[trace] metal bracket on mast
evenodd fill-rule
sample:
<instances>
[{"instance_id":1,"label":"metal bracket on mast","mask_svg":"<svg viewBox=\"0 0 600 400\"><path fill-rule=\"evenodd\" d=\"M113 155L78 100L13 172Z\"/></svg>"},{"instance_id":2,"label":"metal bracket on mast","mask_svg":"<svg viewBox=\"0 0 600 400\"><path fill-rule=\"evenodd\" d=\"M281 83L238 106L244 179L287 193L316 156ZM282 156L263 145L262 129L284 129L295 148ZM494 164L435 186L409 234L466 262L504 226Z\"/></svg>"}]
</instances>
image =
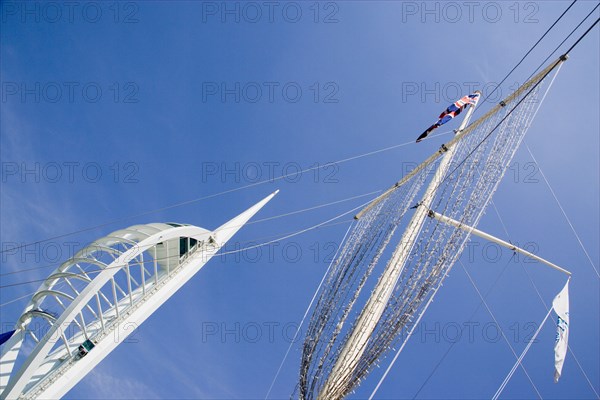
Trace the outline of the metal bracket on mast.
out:
<instances>
[{"instance_id":1,"label":"metal bracket on mast","mask_svg":"<svg viewBox=\"0 0 600 400\"><path fill-rule=\"evenodd\" d=\"M496 237L472 227L438 213L430 209L428 212L428 217L433 218L441 222L455 227L495 243L505 247L515 252L536 260L553 268L571 277L571 272L562 268L557 265L534 254L528 251Z\"/></svg>"}]
</instances>

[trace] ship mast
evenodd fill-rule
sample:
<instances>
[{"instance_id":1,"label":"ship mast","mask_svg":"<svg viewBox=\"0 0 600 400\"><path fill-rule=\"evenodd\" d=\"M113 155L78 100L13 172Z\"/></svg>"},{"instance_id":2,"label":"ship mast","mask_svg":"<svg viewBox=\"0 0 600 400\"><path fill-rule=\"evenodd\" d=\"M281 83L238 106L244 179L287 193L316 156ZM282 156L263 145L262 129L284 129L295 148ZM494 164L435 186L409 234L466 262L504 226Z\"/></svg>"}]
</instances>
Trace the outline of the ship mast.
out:
<instances>
[{"instance_id":1,"label":"ship mast","mask_svg":"<svg viewBox=\"0 0 600 400\"><path fill-rule=\"evenodd\" d=\"M318 397L319 400L343 398L346 392L344 384L355 369L384 311L405 264L415 244L423 225L438 188L448 172L456 146L447 147L442 144L442 151L446 153L442 158L433 178L417 206L414 214L402 236L401 240L379 280L368 301L363 309L351 334ZM474 104L470 104L463 120L457 132L458 134L467 126L476 106L478 97Z\"/></svg>"}]
</instances>

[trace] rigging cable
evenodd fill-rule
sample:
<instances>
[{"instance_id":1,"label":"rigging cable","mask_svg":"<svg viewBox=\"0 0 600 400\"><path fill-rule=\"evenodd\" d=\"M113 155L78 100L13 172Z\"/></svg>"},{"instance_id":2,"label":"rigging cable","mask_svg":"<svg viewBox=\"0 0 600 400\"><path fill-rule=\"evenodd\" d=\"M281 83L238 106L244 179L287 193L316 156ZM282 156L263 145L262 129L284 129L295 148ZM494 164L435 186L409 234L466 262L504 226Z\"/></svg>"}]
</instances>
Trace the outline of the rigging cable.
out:
<instances>
[{"instance_id":1,"label":"rigging cable","mask_svg":"<svg viewBox=\"0 0 600 400\"><path fill-rule=\"evenodd\" d=\"M579 242L583 250L597 275L598 273L589 255L582 242L565 212L557 197L542 171L537 161L533 155L528 145L526 143L526 147L535 163L537 165L553 196ZM569 345L569 350L588 383L598 398L598 395L582 366ZM451 346L432 371L415 396L420 392L435 372L453 346ZM547 310L548 309L537 287L526 269L522 266L527 274L538 296L541 300ZM534 115L538 112L543 102L559 71L557 70L545 93L540 102L540 104ZM493 206L507 236L510 237L505 225L494 203ZM495 286L496 282L495 282L491 289Z\"/></svg>"},{"instance_id":2,"label":"rigging cable","mask_svg":"<svg viewBox=\"0 0 600 400\"><path fill-rule=\"evenodd\" d=\"M453 171L452 171L448 174L446 176L440 183L438 186L442 184L444 180L445 180L458 168L464 163L477 148L478 147L488 138L491 134L502 122L502 120L498 125L491 130L477 146L477 147L470 152L454 169ZM566 55L567 54L577 46L580 42L594 27L600 20L600 18L599 18L585 31L573 45L569 48L565 54ZM451 346L446 353L438 363L432 372L428 377L421 387L417 392L415 395L415 398L422 389L429 380L433 374L437 369L441 363L445 358L445 357L448 353L452 347L453 346ZM562 65L562 62L560 66L559 64L559 70L557 70L542 99L540 102L540 105L536 111L536 115L541 105L547 94L550 87L554 81ZM578 24L576 28L571 32L567 38L581 25L584 20L588 18L591 13L585 17L583 21ZM518 106L515 106L509 113L507 116L511 114L510 113ZM523 98L519 103L525 98L528 96L526 94ZM530 90L532 91L537 85L537 84ZM587 378L587 376L583 370L582 368L582 372L586 375L586 380ZM588 260L589 258L589 256L585 250L584 248L584 250L588 256ZM558 18L560 19L564 13ZM512 73L516 67L510 72ZM597 8L597 7L592 10L592 12ZM597 273L595 266L594 269L596 272ZM569 5L569 9L572 5L572 3L570 7ZM553 53L557 50L555 49ZM575 233L577 237L579 236ZM568 9L564 11L566 12ZM564 41L560 44L564 43ZM535 115L534 113L534 117L535 119ZM593 263L592 261L592 265L593 267ZM395 358L396 358L395 356L394 360L395 362ZM551 25L554 26L555 24ZM555 21L558 22L558 21L559 20ZM526 53L529 54L529 53L530 52ZM565 214L564 214L565 216L567 215ZM580 368L581 370L581 365Z\"/></svg>"},{"instance_id":3,"label":"rigging cable","mask_svg":"<svg viewBox=\"0 0 600 400\"><path fill-rule=\"evenodd\" d=\"M311 308L330 269L334 263L339 252L344 242L354 223L354 218L345 233L335 253L332 258L330 263L313 295L313 296L308 306L305 311L300 323L297 328L295 333L282 360L265 397L265 400L267 400L279 375L292 347L295 342L298 335Z\"/></svg>"},{"instance_id":4,"label":"rigging cable","mask_svg":"<svg viewBox=\"0 0 600 400\"><path fill-rule=\"evenodd\" d=\"M511 70L492 91L489 95L485 97L482 101L486 102L488 98L490 98L493 93L497 90L516 69L534 49L550 31L560 20L576 2L578 0L574 0L563 12L555 21L538 40L526 53L522 58Z\"/></svg>"},{"instance_id":5,"label":"rigging cable","mask_svg":"<svg viewBox=\"0 0 600 400\"><path fill-rule=\"evenodd\" d=\"M368 204L371 200L361 204L360 205L317 224L284 235L276 239L253 245L240 249L219 253L220 256L231 254L233 254L264 246L291 238L326 225L335 220L347 215ZM32 283L39 283L44 281L48 278L38 279L10 284L0 285L0 289L10 287L19 286ZM87 272L102 272L108 268L103 268L101 269ZM121 265L109 268L115 268L119 269L124 266ZM142 263L151 262L152 261L146 261ZM169 257L175 257L174 255Z\"/></svg>"},{"instance_id":6,"label":"rigging cable","mask_svg":"<svg viewBox=\"0 0 600 400\"><path fill-rule=\"evenodd\" d=\"M381 190L376 190L378 191L374 191L338 200L331 202L325 203L310 207L270 217L268 217L247 222L245 225L249 225L254 224L298 214L309 211L329 206L371 195L376 194L381 192ZM0 277L17 274L30 271L55 267L59 266L61 264L55 264L51 264L24 269L20 269L12 272L0 273Z\"/></svg>"},{"instance_id":7,"label":"rigging cable","mask_svg":"<svg viewBox=\"0 0 600 400\"><path fill-rule=\"evenodd\" d=\"M597 398L600 398L599 394L594 387L579 360L572 349L570 345L567 345L568 349L573 358L578 366L579 369L585 378L589 386ZM526 274L545 310L549 312L552 310L552 307L548 307L539 290L537 286L533 280L530 274L528 269L521 263L521 267ZM496 207L494 206L497 215L503 226L505 226L502 218ZM504 228L506 234L509 239L510 237L508 231Z\"/></svg>"},{"instance_id":8,"label":"rigging cable","mask_svg":"<svg viewBox=\"0 0 600 400\"><path fill-rule=\"evenodd\" d=\"M450 345L442 356L438 361L412 398L412 400L415 400L420 393L424 388L433 376L450 352L454 347L457 341L452 341ZM513 260L515 256L514 253L509 259L500 272L483 298L487 298L491 293L500 279L506 271ZM476 308L473 311L467 321L467 323L471 323L473 319L480 309L484 302L480 301ZM467 324L463 324L460 331L461 338L467 325Z\"/></svg>"},{"instance_id":9,"label":"rigging cable","mask_svg":"<svg viewBox=\"0 0 600 400\"><path fill-rule=\"evenodd\" d=\"M538 335L551 313L552 309L549 309L543 321L539 325L533 336L529 340L527 345L513 366L511 370L502 383L492 398L492 400L497 400L500 395L514 374L519 365L523 368L522 361L531 346L536 340Z\"/></svg>"},{"instance_id":10,"label":"rigging cable","mask_svg":"<svg viewBox=\"0 0 600 400\"><path fill-rule=\"evenodd\" d=\"M547 76L552 70L551 70L530 88L527 94L524 95L517 103L497 125L492 129L488 133L456 166L456 167L442 179L438 185L438 189L441 184L442 184L471 156L491 135L510 115L527 97ZM564 54L563 57L567 56L571 50L575 48L580 42L595 26L600 21L599 17L578 39ZM560 71L562 65L561 61L558 66ZM552 81L553 83L556 73ZM544 95L544 98L547 93Z\"/></svg>"},{"instance_id":11,"label":"rigging cable","mask_svg":"<svg viewBox=\"0 0 600 400\"><path fill-rule=\"evenodd\" d=\"M521 262L521 267L526 274L536 293L538 297L543 305L545 310L549 312L553 308L549 308L542 296L537 286L533 280L529 271ZM572 346L568 345L568 349L586 380L592 391L593 391L597 398L600 398L589 378L571 347ZM500 214L496 206L492 201L492 205L503 229L508 239L512 244L511 236L508 231L505 224L503 219ZM494 284L492 288L496 285Z\"/></svg>"},{"instance_id":12,"label":"rigging cable","mask_svg":"<svg viewBox=\"0 0 600 400\"><path fill-rule=\"evenodd\" d=\"M410 145L415 145L414 141L411 141L398 144L379 149L327 163L286 174L273 178L271 178L230 189L166 206L136 214L134 214L103 223L47 238L0 250L0 254L10 251L13 251L27 246L34 245L90 231L108 226L119 222L168 210L191 204L256 186L277 181L292 176L328 167L334 164L341 164L350 161ZM444 135L454 132L451 130L430 136L435 137Z\"/></svg>"},{"instance_id":13,"label":"rigging cable","mask_svg":"<svg viewBox=\"0 0 600 400\"><path fill-rule=\"evenodd\" d=\"M526 148L529 154L538 168L540 173L553 197L570 227L578 242L580 246L585 254L596 274L600 278L599 272L591 258L575 228L565 211L555 192L551 186L547 178L537 160L534 156L530 148L526 142L525 144Z\"/></svg>"},{"instance_id":14,"label":"rigging cable","mask_svg":"<svg viewBox=\"0 0 600 400\"><path fill-rule=\"evenodd\" d=\"M439 289L441 285L436 287L432 295L427 302L405 338L404 339L401 346L400 346L391 362L388 366L383 375L367 400L372 400L387 376L393 366L398 358L404 347L412 335L414 331L419 324L421 319L425 313L432 302ZM446 271L446 275L450 272Z\"/></svg>"},{"instance_id":15,"label":"rigging cable","mask_svg":"<svg viewBox=\"0 0 600 400\"><path fill-rule=\"evenodd\" d=\"M458 260L463 270L466 274L470 282L476 291L479 297L483 303L488 312L494 321L503 338L509 347L511 351L517 360L517 365L521 366L522 370L523 370L534 389L539 398L542 399L542 397L530 376L523 364L520 363L519 358L516 353L510 342L507 338L504 332L491 309L485 300L477 286L466 268L462 262L462 260Z\"/></svg>"},{"instance_id":16,"label":"rigging cable","mask_svg":"<svg viewBox=\"0 0 600 400\"><path fill-rule=\"evenodd\" d=\"M558 50L572 35L593 13L600 5L600 3L599 3L590 11L586 17L582 19L579 23L552 52L547 56L527 79L528 81Z\"/></svg>"}]
</instances>

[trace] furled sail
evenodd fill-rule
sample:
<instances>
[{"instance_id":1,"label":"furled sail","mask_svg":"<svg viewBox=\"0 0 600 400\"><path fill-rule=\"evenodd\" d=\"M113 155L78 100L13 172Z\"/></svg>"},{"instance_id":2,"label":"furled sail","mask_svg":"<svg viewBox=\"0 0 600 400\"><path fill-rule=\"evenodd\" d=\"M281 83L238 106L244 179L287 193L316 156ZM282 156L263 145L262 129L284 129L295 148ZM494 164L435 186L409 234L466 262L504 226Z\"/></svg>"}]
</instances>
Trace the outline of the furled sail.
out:
<instances>
[{"instance_id":1,"label":"furled sail","mask_svg":"<svg viewBox=\"0 0 600 400\"><path fill-rule=\"evenodd\" d=\"M464 224L476 227L533 119L537 106L537 94L550 72L565 60L563 55L466 128L462 126L454 138L359 213L356 221L326 277L307 329L302 351L299 381L297 387L299 399L341 399L357 387L389 349L403 337L402 333L414 318L424 311L424 306L439 287L462 252L470 236L469 232L426 216L429 208ZM387 260L385 264L379 262L382 257ZM465 118L465 123L473 109Z\"/></svg>"}]
</instances>

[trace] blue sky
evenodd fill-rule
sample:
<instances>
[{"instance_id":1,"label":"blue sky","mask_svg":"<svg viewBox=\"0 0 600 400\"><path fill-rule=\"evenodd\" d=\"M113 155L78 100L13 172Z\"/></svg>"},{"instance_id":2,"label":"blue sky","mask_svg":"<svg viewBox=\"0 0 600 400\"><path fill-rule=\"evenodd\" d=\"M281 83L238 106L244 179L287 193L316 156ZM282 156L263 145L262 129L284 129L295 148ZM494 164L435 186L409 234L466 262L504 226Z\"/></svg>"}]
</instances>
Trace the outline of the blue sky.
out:
<instances>
[{"instance_id":1,"label":"blue sky","mask_svg":"<svg viewBox=\"0 0 600 400\"><path fill-rule=\"evenodd\" d=\"M448 135L220 196L144 216L123 218L315 166L414 140L454 98L478 88L488 94L569 4L565 2L426 2L274 2L271 9L260 3L151 1L110 3L2 3L0 67L2 85L0 154L2 163L0 239L4 248L119 220L115 223L1 256L1 273L36 267L48 267L0 278L4 284L43 278L74 249L123 226L158 221L175 221L212 229L276 189L282 190L256 218L265 218L384 189L446 140ZM215 258L72 391L68 398L263 398L331 256L347 228L349 222L316 230L261 250ZM596 27L570 55L525 139L540 165L536 165L523 145L493 200L512 239L572 271L570 345L595 388L600 391L599 279L540 175L543 170L598 270L599 260L599 31ZM379 392L379 398L413 398L450 344L454 327L472 323L473 338L462 336L417 397L422 398L491 398L515 360L503 340L496 340L490 317L483 308L474 314L480 299L458 263ZM525 338L546 314L525 269L548 304L563 286L563 276L538 264L512 262L508 250L500 253L476 240L461 259L482 292L491 291L487 301L518 353L526 346ZM549 321L523 362L543 398L594 398L594 394L570 354L559 385L552 384L554 323ZM309 227L361 204L367 196L316 210L247 226L229 243L228 250ZM580 0L499 90L504 95L521 83L597 3ZM295 344L270 395L288 399L297 379L301 341ZM504 398L534 398L536 393L520 370L505 389ZM27 299L1 307L2 331L20 315ZM37 283L1 289L1 304L36 290ZM506 236L497 215L490 208L479 227L501 237ZM351 398L369 396L382 372L377 369Z\"/></svg>"}]
</instances>

